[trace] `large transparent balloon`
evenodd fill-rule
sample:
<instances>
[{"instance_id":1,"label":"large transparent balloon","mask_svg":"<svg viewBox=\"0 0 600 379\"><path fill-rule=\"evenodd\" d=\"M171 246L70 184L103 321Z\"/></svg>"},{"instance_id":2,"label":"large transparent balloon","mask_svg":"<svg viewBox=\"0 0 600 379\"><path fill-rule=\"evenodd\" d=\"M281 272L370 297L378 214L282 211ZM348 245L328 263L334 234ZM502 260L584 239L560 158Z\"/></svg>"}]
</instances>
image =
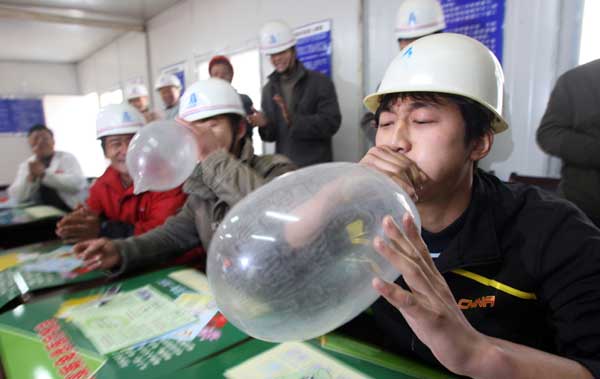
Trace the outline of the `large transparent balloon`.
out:
<instances>
[{"instance_id":1,"label":"large transparent balloon","mask_svg":"<svg viewBox=\"0 0 600 379\"><path fill-rule=\"evenodd\" d=\"M172 189L182 184L192 173L199 159L194 133L183 126L173 121L155 121L145 126L137 133L129 144L126 161L128 170L133 181L135 194L150 190L155 191L163 191Z\"/></svg>"},{"instance_id":2,"label":"large transparent balloon","mask_svg":"<svg viewBox=\"0 0 600 379\"><path fill-rule=\"evenodd\" d=\"M303 169L282 176L252 193L231 209L219 226L211 242L207 264L208 279L220 310L233 324L255 338L276 342L310 339L326 333L355 317L377 299L378 295L371 285L371 280L376 276L393 282L399 275L392 266L375 251L372 242L377 234L385 239L381 225L383 217L388 214L399 220L408 211L420 229L420 220L414 204L399 186L386 176L362 165L349 163L329 163Z\"/></svg>"}]
</instances>

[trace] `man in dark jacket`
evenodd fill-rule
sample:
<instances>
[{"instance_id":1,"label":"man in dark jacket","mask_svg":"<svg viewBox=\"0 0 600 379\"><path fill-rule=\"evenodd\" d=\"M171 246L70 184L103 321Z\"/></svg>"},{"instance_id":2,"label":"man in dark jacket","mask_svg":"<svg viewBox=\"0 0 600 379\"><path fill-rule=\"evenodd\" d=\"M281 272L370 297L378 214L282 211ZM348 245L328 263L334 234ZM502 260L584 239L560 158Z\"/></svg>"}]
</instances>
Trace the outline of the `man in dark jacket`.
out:
<instances>
[{"instance_id":1,"label":"man in dark jacket","mask_svg":"<svg viewBox=\"0 0 600 379\"><path fill-rule=\"evenodd\" d=\"M502 115L503 74L499 62L484 45L464 35L445 33L422 38L407 46L390 65L378 91L365 99L366 107L377 115L376 144L360 162L387 175L405 189L415 201L423 225L420 232L408 214L401 218L391 215L384 218L382 227L389 241L376 237L373 247L403 275L394 284L375 278L372 285L384 297L373 305L375 321L389 347L433 364L439 364L458 374L474 378L591 378L600 376L600 233L573 204L523 185L507 185L492 176L476 170L475 163L489 154L495 134L506 130L508 126Z\"/></svg>"},{"instance_id":2,"label":"man in dark jacket","mask_svg":"<svg viewBox=\"0 0 600 379\"><path fill-rule=\"evenodd\" d=\"M285 155L300 167L333 161L332 144L332 137L339 129L341 122L341 115L335 89L332 80L322 74L305 68L297 58L295 49L296 41L291 29L284 22L275 21L265 24L261 31L260 47L263 53L269 55L275 70L269 77L268 83L264 86L262 94L262 112L256 112L248 117L250 124L258 126L262 140L276 143L276 152Z\"/></svg>"},{"instance_id":3,"label":"man in dark jacket","mask_svg":"<svg viewBox=\"0 0 600 379\"><path fill-rule=\"evenodd\" d=\"M537 140L540 147L547 153L561 158L563 163L562 170L562 178L559 189L561 194L581 208L596 225L600 227L600 60L596 60L571 70L562 75L558 80L552 93L537 133Z\"/></svg>"}]
</instances>

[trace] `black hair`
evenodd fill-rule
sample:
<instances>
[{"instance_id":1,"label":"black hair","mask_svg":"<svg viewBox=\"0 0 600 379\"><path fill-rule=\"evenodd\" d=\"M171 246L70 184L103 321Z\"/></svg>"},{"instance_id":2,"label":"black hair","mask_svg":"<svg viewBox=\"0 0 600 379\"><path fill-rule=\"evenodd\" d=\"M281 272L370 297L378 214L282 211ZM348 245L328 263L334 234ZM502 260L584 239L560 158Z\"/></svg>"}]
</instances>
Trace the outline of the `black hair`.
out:
<instances>
[{"instance_id":1,"label":"black hair","mask_svg":"<svg viewBox=\"0 0 600 379\"><path fill-rule=\"evenodd\" d=\"M40 124L35 124L29 129L27 133L27 137L31 136L34 132L45 130L46 131L52 136L53 136L53 134L52 130L47 127L46 125Z\"/></svg>"},{"instance_id":2,"label":"black hair","mask_svg":"<svg viewBox=\"0 0 600 379\"><path fill-rule=\"evenodd\" d=\"M232 132L234 140L239 128L240 122L241 121L245 120L241 115L233 113L228 113L223 115L221 115L227 117L229 121L232 128Z\"/></svg>"},{"instance_id":3,"label":"black hair","mask_svg":"<svg viewBox=\"0 0 600 379\"><path fill-rule=\"evenodd\" d=\"M106 138L105 136L100 138L101 143L101 147L103 151L104 154L106 154L105 147L106 149Z\"/></svg>"},{"instance_id":4,"label":"black hair","mask_svg":"<svg viewBox=\"0 0 600 379\"><path fill-rule=\"evenodd\" d=\"M444 32L444 29L441 29L426 35L416 37L406 38L400 37L402 38L397 38L397 41L400 42L404 40L416 40L421 38L426 37L430 35L439 34Z\"/></svg>"},{"instance_id":5,"label":"black hair","mask_svg":"<svg viewBox=\"0 0 600 379\"><path fill-rule=\"evenodd\" d=\"M378 126L380 116L383 111L389 110L393 102L399 99L403 100L408 98L412 100L440 104L444 101L452 102L458 106L465 123L465 145L482 137L492 129L492 123L497 117L494 113L482 105L472 100L460 95L426 92L408 92L406 93L396 93L384 95L375 114L376 125Z\"/></svg>"},{"instance_id":6,"label":"black hair","mask_svg":"<svg viewBox=\"0 0 600 379\"><path fill-rule=\"evenodd\" d=\"M240 122L246 122L244 117L238 114L232 113L228 113L223 115L227 118L230 124L231 129L232 133L232 140L230 148L229 146L229 151L237 155L240 151L233 151L234 149L238 150L237 147L242 146L237 144L236 137L238 133L240 125ZM248 133L244 133L244 135L240 141L242 145L243 141L246 137Z\"/></svg>"}]
</instances>

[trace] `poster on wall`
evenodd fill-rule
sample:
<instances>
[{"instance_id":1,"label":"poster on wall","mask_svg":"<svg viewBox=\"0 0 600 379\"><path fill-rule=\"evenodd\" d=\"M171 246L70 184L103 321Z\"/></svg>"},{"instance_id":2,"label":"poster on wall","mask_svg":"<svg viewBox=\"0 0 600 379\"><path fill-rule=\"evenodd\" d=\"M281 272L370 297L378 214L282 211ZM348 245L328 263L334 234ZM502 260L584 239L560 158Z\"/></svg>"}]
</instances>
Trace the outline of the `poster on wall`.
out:
<instances>
[{"instance_id":1,"label":"poster on wall","mask_svg":"<svg viewBox=\"0 0 600 379\"><path fill-rule=\"evenodd\" d=\"M441 0L447 25L446 32L458 33L467 35L478 40L491 49L502 64L503 44L503 31L505 12L505 0Z\"/></svg>"},{"instance_id":2,"label":"poster on wall","mask_svg":"<svg viewBox=\"0 0 600 379\"><path fill-rule=\"evenodd\" d=\"M40 99L4 99L0 98L0 133L26 133L34 124L45 124L45 119L42 100Z\"/></svg>"},{"instance_id":3,"label":"poster on wall","mask_svg":"<svg viewBox=\"0 0 600 379\"><path fill-rule=\"evenodd\" d=\"M160 70L161 74L172 74L178 77L182 85L181 91L182 95L185 90L186 86L185 77L185 62L181 62L179 63L167 66Z\"/></svg>"},{"instance_id":4,"label":"poster on wall","mask_svg":"<svg viewBox=\"0 0 600 379\"><path fill-rule=\"evenodd\" d=\"M331 32L331 20L324 20L293 29L297 40L296 49L298 58L304 65L308 69L320 72L331 77L332 63L331 59L332 55Z\"/></svg>"}]
</instances>

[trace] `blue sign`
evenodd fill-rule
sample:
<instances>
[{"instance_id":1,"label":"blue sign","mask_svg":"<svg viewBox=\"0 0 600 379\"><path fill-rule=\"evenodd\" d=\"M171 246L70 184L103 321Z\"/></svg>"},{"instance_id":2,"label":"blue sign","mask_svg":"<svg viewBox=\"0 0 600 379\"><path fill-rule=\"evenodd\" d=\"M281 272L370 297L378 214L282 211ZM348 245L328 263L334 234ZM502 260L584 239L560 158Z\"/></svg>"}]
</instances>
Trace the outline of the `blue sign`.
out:
<instances>
[{"instance_id":1,"label":"blue sign","mask_svg":"<svg viewBox=\"0 0 600 379\"><path fill-rule=\"evenodd\" d=\"M293 31L297 39L296 50L298 58L304 65L308 69L320 72L330 77L332 74L332 64L331 57L332 53L331 36L331 20L326 20L297 28Z\"/></svg>"},{"instance_id":2,"label":"blue sign","mask_svg":"<svg viewBox=\"0 0 600 379\"><path fill-rule=\"evenodd\" d=\"M43 108L42 100L38 99L0 99L0 133L26 133L34 124L45 124L45 120Z\"/></svg>"},{"instance_id":3,"label":"blue sign","mask_svg":"<svg viewBox=\"0 0 600 379\"><path fill-rule=\"evenodd\" d=\"M176 77L177 76L181 83L181 89L180 93L183 94L185 90L186 87L185 82L185 74L183 70L178 71L173 73Z\"/></svg>"},{"instance_id":4,"label":"blue sign","mask_svg":"<svg viewBox=\"0 0 600 379\"><path fill-rule=\"evenodd\" d=\"M505 0L441 0L447 26L445 32L450 32L464 34L478 40L488 47L496 56L501 63L502 61L503 45L503 31L505 12Z\"/></svg>"}]
</instances>

